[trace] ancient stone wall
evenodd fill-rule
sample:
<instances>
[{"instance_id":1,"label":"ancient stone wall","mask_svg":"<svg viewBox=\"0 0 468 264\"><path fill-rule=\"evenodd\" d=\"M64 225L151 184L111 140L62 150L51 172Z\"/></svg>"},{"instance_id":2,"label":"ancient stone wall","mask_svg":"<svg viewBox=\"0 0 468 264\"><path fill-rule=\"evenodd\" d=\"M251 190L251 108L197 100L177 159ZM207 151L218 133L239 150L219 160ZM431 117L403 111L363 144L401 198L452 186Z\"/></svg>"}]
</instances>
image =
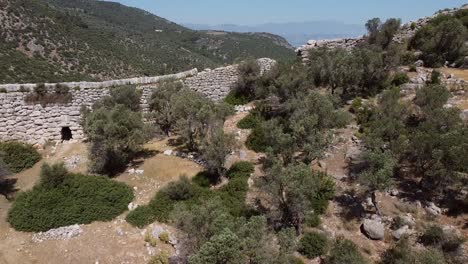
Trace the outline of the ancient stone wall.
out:
<instances>
[{"instance_id":1,"label":"ancient stone wall","mask_svg":"<svg viewBox=\"0 0 468 264\"><path fill-rule=\"evenodd\" d=\"M127 80L140 81L136 83L147 83L148 79L140 78L119 80L97 83L82 82L62 84L73 88L69 90L72 95L72 102L64 105L51 105L43 106L39 104L27 104L24 100L29 92L20 92L20 87L26 87L32 90L35 85L13 84L5 85L1 88L5 88L7 92L0 92L0 140L19 140L34 144L44 144L49 140L62 140L62 128L70 128L73 138L79 140L84 138L83 130L80 124L81 120L80 110L83 105L90 107L95 102L105 96L109 95L111 87L117 83L118 85L133 83ZM200 92L212 100L219 100L225 97L238 78L237 64L201 72L195 70L173 75L152 77L152 84L136 87L142 90L141 105L144 113L148 111L148 102L153 90L158 88L158 82L169 79L180 79L190 88ZM263 72L268 70L274 65L275 61L270 59L259 59L258 62ZM47 87L51 89L56 85L48 83Z\"/></svg>"},{"instance_id":2,"label":"ancient stone wall","mask_svg":"<svg viewBox=\"0 0 468 264\"><path fill-rule=\"evenodd\" d=\"M221 100L226 96L236 83L238 79L238 65L232 65L226 67L203 71L192 77L185 79L185 84L189 87L203 94L209 98L215 101ZM269 70L276 62L273 60L266 58L256 60L259 65L262 73Z\"/></svg>"}]
</instances>

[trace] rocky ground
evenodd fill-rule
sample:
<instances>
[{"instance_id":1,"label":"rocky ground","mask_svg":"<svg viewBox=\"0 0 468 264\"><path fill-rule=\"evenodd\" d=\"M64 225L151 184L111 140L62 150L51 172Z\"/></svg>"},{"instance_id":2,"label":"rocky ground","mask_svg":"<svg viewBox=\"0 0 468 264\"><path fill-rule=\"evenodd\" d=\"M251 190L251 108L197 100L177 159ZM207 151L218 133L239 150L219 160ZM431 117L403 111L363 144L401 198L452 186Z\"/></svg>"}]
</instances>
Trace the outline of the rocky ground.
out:
<instances>
[{"instance_id":1,"label":"rocky ground","mask_svg":"<svg viewBox=\"0 0 468 264\"><path fill-rule=\"evenodd\" d=\"M448 230L454 230L464 237L468 237L466 226L468 215L450 216L445 215L446 210L435 204L426 204L408 198L407 191L395 189L385 193L378 193L377 198L382 213L381 217L377 216L368 196L359 184L352 181L354 174L348 170L348 162L354 160L359 155L362 143L357 136L358 126L352 123L345 128L336 131L332 146L325 152L325 158L311 165L315 169L325 171L335 179L337 194L322 218L322 224L317 228L333 237L344 237L356 243L365 255L374 260L378 259L379 255L391 246L392 242L407 234L415 238L429 224L438 223ZM163 251L171 255L177 252L177 231L169 226L155 223L144 229L133 228L125 220L126 212L110 222L97 222L87 225L76 225L34 234L14 231L6 221L7 212L11 204L0 196L0 263L13 264L19 260L23 263L146 263L151 256ZM132 210L138 205L147 203L162 186L184 174L190 177L202 170L199 160L192 154L185 154L172 143L172 139L154 140L145 145L148 154L130 165L126 172L114 179L130 185L134 190L136 198L129 206ZM43 162L52 162L63 161L70 170L76 172L85 172L87 164L86 144L75 142L46 147L42 152L45 159L29 170L18 174L18 189L23 190L29 189L37 182L40 167ZM226 132L233 133L238 141L237 149L227 159L227 166L239 160L248 160L257 164L255 172L249 181L251 188L247 198L250 202L258 193L253 185L254 179L262 174L258 162L262 155L247 149L244 143L250 131L236 128L237 122L247 115L252 105L245 107L237 108L237 114L229 118L225 124ZM157 239L162 232L168 232L171 238L168 244ZM396 229L391 227L396 218L403 218L403 227ZM155 240L156 246L149 242Z\"/></svg>"}]
</instances>

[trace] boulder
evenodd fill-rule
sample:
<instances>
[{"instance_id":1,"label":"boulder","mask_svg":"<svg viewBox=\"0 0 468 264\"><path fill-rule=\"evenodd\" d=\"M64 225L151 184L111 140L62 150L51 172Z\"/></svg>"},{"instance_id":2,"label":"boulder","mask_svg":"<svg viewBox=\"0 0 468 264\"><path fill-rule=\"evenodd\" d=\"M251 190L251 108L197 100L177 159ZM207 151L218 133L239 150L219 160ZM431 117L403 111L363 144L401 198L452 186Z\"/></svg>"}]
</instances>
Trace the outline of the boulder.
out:
<instances>
[{"instance_id":1,"label":"boulder","mask_svg":"<svg viewBox=\"0 0 468 264\"><path fill-rule=\"evenodd\" d=\"M163 154L167 156L171 156L173 152L173 150L169 149L167 150L165 150Z\"/></svg>"},{"instance_id":2,"label":"boulder","mask_svg":"<svg viewBox=\"0 0 468 264\"><path fill-rule=\"evenodd\" d=\"M405 236L406 235L410 235L408 234L412 233L410 229L407 225L404 226L392 232L392 236L396 239L398 240Z\"/></svg>"},{"instance_id":3,"label":"boulder","mask_svg":"<svg viewBox=\"0 0 468 264\"><path fill-rule=\"evenodd\" d=\"M407 215L400 216L401 221L403 225L406 225L410 227L414 227L416 224L414 217L412 215L408 213Z\"/></svg>"},{"instance_id":4,"label":"boulder","mask_svg":"<svg viewBox=\"0 0 468 264\"><path fill-rule=\"evenodd\" d=\"M362 230L365 235L371 239L376 240L381 240L384 238L385 232L385 228L381 221L377 219L365 219L362 225Z\"/></svg>"},{"instance_id":5,"label":"boulder","mask_svg":"<svg viewBox=\"0 0 468 264\"><path fill-rule=\"evenodd\" d=\"M434 216L438 216L438 215L442 214L442 209L437 206L432 202L430 202L426 208L426 211L430 214Z\"/></svg>"},{"instance_id":6,"label":"boulder","mask_svg":"<svg viewBox=\"0 0 468 264\"><path fill-rule=\"evenodd\" d=\"M421 67L424 66L424 61L422 60L418 60L413 64L417 67Z\"/></svg>"}]
</instances>

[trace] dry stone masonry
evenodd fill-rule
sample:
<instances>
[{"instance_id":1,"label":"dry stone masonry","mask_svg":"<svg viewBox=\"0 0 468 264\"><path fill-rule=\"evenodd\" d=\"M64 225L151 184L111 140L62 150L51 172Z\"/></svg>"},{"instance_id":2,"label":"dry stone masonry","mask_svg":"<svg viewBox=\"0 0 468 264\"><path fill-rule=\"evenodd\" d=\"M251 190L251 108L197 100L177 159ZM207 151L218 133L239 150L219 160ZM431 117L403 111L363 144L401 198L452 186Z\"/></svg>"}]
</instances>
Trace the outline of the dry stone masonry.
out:
<instances>
[{"instance_id":1,"label":"dry stone masonry","mask_svg":"<svg viewBox=\"0 0 468 264\"><path fill-rule=\"evenodd\" d=\"M215 100L220 100L226 96L238 79L237 65L230 66L199 72L196 69L182 73L163 76L138 78L100 82L60 83L71 88L72 102L64 105L48 105L44 107L39 104L27 104L24 100L28 92L20 92L26 88L32 90L36 84L8 84L0 85L0 89L4 88L7 92L0 93L0 140L18 140L34 144L44 145L48 141L58 141L64 139L64 132L71 131L73 139L81 140L85 137L80 123L81 121L80 110L83 105L89 107L98 100L108 95L113 86L129 84L148 84L136 88L142 90L141 106L144 112L148 110L148 100L153 90L157 88L159 82L170 79L181 80L190 88L200 92L209 98ZM269 70L276 62L270 59L265 58L257 60L263 72ZM52 88L56 84L46 84L47 88Z\"/></svg>"}]
</instances>

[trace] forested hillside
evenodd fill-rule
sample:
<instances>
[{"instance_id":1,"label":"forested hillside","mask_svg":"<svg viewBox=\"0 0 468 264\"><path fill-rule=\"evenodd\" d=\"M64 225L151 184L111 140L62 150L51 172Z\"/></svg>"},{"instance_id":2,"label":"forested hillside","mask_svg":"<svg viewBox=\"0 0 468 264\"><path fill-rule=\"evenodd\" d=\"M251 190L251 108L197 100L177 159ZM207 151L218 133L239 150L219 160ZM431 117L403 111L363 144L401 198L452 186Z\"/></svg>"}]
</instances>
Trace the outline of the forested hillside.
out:
<instances>
[{"instance_id":1,"label":"forested hillside","mask_svg":"<svg viewBox=\"0 0 468 264\"><path fill-rule=\"evenodd\" d=\"M248 34L217 32L202 32L190 30L140 9L132 8L116 3L90 0L0 0L0 56L3 62L0 68L0 83L19 82L67 81L76 80L98 80L148 75L156 75L176 72L195 67L200 69L233 63L237 58L254 57L270 57L276 59L292 58L294 54L287 41L280 37L268 34Z\"/></svg>"}]
</instances>

